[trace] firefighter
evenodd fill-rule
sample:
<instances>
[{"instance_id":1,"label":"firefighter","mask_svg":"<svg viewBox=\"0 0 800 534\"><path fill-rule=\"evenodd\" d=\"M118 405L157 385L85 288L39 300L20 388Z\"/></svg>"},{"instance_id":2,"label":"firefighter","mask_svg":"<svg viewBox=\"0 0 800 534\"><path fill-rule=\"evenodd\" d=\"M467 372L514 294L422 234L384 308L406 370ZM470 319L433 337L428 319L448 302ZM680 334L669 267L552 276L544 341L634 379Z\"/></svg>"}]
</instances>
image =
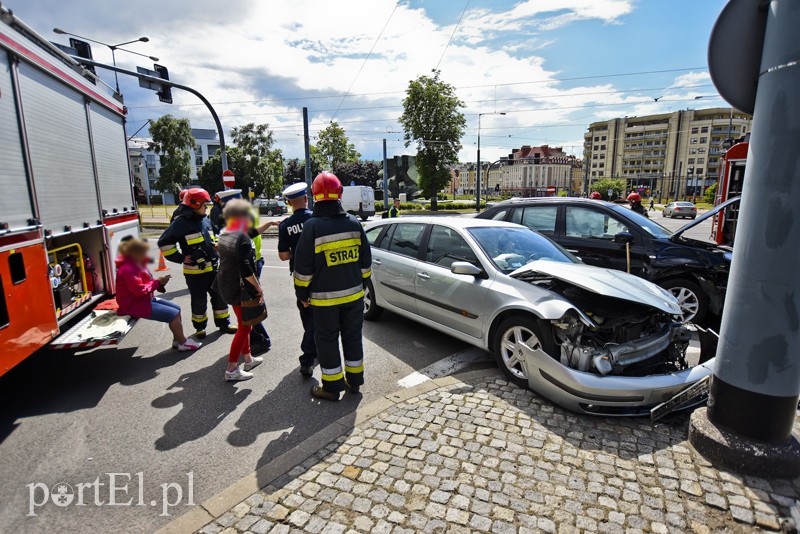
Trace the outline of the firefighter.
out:
<instances>
[{"instance_id":1,"label":"firefighter","mask_svg":"<svg viewBox=\"0 0 800 534\"><path fill-rule=\"evenodd\" d=\"M631 210L644 216L649 218L646 208L642 204L642 200L640 195L636 192L632 192L626 197L631 206Z\"/></svg>"},{"instance_id":2,"label":"firefighter","mask_svg":"<svg viewBox=\"0 0 800 534\"><path fill-rule=\"evenodd\" d=\"M282 193L293 210L292 215L281 222L279 226L278 241L277 247L279 256L282 261L289 261L290 274L294 273L294 256L305 222L312 217L312 213L308 208L307 185L302 182L287 187ZM314 339L314 330L312 312L310 307L305 307L298 297L296 305L299 311L304 332L300 347L302 352L300 359L300 371L303 376L308 377L312 375L316 357L316 345Z\"/></svg>"},{"instance_id":3,"label":"firefighter","mask_svg":"<svg viewBox=\"0 0 800 534\"><path fill-rule=\"evenodd\" d=\"M601 194L599 192L595 191L593 191L590 195L590 199L597 200L601 200L602 198Z\"/></svg>"},{"instance_id":4,"label":"firefighter","mask_svg":"<svg viewBox=\"0 0 800 534\"><path fill-rule=\"evenodd\" d=\"M312 187L315 203L312 217L305 223L294 256L294 281L296 294L303 306L312 308L317 356L321 368L322 384L313 386L311 392L313 397L334 401L338 401L344 388L357 395L363 382L363 349L362 336L364 287L371 274L371 252L363 228L355 217L345 212L340 202L343 188L339 179L331 172L323 172L315 178ZM339 352L339 340L340 334L344 355L344 367Z\"/></svg>"},{"instance_id":5,"label":"firefighter","mask_svg":"<svg viewBox=\"0 0 800 534\"><path fill-rule=\"evenodd\" d=\"M219 261L215 246L215 237L210 220L206 217L207 203L211 201L208 192L201 188L191 188L186 192L173 220L158 241L158 245L165 258L171 262L183 264L183 270L191 297L192 323L196 331L195 336L202 339L206 336L207 314L207 300L210 295L214 323L223 333L234 334L238 327L230 325L230 311L222 298L212 287Z\"/></svg>"}]
</instances>

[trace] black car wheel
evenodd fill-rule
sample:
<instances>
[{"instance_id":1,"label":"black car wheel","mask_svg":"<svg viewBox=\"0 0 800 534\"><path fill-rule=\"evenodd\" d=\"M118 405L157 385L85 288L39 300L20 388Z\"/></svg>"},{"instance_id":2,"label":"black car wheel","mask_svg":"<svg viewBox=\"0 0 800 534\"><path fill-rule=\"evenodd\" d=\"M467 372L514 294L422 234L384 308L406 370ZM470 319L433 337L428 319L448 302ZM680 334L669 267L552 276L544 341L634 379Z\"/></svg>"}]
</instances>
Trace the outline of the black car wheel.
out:
<instances>
[{"instance_id":1,"label":"black car wheel","mask_svg":"<svg viewBox=\"0 0 800 534\"><path fill-rule=\"evenodd\" d=\"M700 287L694 282L686 279L671 279L658 284L673 294L678 301L683 313L683 321L698 323L704 319L708 309L708 301L707 297Z\"/></svg>"},{"instance_id":2,"label":"black car wheel","mask_svg":"<svg viewBox=\"0 0 800 534\"><path fill-rule=\"evenodd\" d=\"M505 319L498 327L493 344L493 353L498 365L511 381L518 385L527 387L528 383L523 364L523 353L520 345L525 345L532 349L540 349L551 355L555 353L555 342L549 326L543 325L540 320L530 316L518 315Z\"/></svg>"},{"instance_id":3,"label":"black car wheel","mask_svg":"<svg viewBox=\"0 0 800 534\"><path fill-rule=\"evenodd\" d=\"M373 321L378 319L383 314L383 308L381 308L375 304L375 297L374 288L371 280L367 280L367 285L364 291L364 295L363 299L364 303L364 319L368 321Z\"/></svg>"}]
</instances>

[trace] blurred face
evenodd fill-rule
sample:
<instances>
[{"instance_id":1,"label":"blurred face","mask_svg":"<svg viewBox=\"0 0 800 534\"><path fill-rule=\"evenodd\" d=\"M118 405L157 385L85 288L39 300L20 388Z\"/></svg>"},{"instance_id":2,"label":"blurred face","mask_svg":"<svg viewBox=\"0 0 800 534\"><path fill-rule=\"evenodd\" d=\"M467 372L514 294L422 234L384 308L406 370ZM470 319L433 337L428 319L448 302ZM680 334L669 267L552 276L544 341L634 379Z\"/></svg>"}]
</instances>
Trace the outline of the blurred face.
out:
<instances>
[{"instance_id":1,"label":"blurred face","mask_svg":"<svg viewBox=\"0 0 800 534\"><path fill-rule=\"evenodd\" d=\"M203 203L199 208L195 210L196 212L197 213L201 215L205 215L207 211L207 204Z\"/></svg>"},{"instance_id":2,"label":"blurred face","mask_svg":"<svg viewBox=\"0 0 800 534\"><path fill-rule=\"evenodd\" d=\"M395 199L394 202L394 207L399 209L400 207L400 201L397 199Z\"/></svg>"}]
</instances>

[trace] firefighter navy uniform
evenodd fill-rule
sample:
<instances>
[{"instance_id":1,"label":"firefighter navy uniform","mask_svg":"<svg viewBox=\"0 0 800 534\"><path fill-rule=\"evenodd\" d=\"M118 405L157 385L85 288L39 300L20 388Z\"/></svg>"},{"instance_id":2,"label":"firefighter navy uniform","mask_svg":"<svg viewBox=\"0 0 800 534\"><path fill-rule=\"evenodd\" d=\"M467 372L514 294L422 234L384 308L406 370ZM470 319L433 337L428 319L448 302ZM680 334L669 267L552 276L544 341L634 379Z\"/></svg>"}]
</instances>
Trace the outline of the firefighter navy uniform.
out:
<instances>
[{"instance_id":1,"label":"firefighter navy uniform","mask_svg":"<svg viewBox=\"0 0 800 534\"><path fill-rule=\"evenodd\" d=\"M169 261L183 265L183 270L191 298L192 324L198 333L203 335L208 321L207 308L208 297L210 297L214 322L223 331L229 331L230 312L222 297L211 287L215 278L219 260L215 247L216 238L210 221L206 216L198 214L189 205L182 205L176 210L174 218L167 229L158 240L158 245L165 258Z\"/></svg>"},{"instance_id":2,"label":"firefighter navy uniform","mask_svg":"<svg viewBox=\"0 0 800 534\"><path fill-rule=\"evenodd\" d=\"M305 208L294 211L292 215L281 222L279 226L277 248L279 252L291 252L292 255L289 260L290 274L294 273L294 258L304 225L312 216L312 210ZM300 347L302 352L299 363L303 367L312 367L315 362L317 353L314 337L314 329L312 311L310 307L305 307L299 297L296 302L299 311L304 332ZM303 196L307 194L307 185L303 183L297 183L286 188L283 192L284 197L290 200Z\"/></svg>"},{"instance_id":3,"label":"firefighter navy uniform","mask_svg":"<svg viewBox=\"0 0 800 534\"><path fill-rule=\"evenodd\" d=\"M321 370L323 392L329 400L338 400L338 393L347 387L354 392L364 383L363 349L362 338L364 287L371 274L371 251L362 226L354 216L345 213L338 199L341 194L341 184L331 173L323 173L315 180L313 189L315 200L313 215L304 225L294 258L294 281L297 298L301 301L309 303L313 316L317 354ZM333 177L338 185L338 193L318 193L317 182L322 177ZM339 353L339 339L340 335L344 356L344 366ZM318 396L312 388L312 394Z\"/></svg>"}]
</instances>

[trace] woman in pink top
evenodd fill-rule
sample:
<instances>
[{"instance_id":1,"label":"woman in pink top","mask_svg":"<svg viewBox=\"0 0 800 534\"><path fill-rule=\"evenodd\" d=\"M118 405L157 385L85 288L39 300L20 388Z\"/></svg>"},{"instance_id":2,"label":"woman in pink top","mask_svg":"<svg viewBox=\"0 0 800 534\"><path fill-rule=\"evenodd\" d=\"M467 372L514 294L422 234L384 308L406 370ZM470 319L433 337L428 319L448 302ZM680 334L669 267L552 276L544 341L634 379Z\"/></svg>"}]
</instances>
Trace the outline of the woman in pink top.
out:
<instances>
[{"instance_id":1,"label":"woman in pink top","mask_svg":"<svg viewBox=\"0 0 800 534\"><path fill-rule=\"evenodd\" d=\"M155 291L165 286L171 277L167 275L154 279L146 266L151 260L148 256L149 244L143 240L134 238L122 241L119 246L119 254L116 259L117 273L116 277L118 313L124 315L167 323L174 337L173 347L181 351L198 350L202 344L184 335L179 305L153 296Z\"/></svg>"}]
</instances>

